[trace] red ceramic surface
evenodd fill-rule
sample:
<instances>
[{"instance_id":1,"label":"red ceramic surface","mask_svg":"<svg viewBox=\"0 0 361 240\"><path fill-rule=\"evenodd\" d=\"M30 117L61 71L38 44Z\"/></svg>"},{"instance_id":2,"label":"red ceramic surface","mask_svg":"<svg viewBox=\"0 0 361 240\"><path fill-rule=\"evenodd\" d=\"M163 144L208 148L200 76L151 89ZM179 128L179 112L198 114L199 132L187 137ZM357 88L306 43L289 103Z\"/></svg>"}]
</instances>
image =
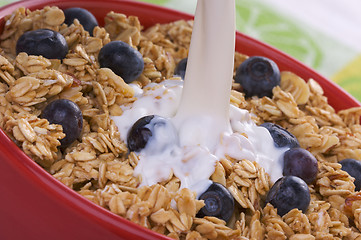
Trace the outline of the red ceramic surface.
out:
<instances>
[{"instance_id":1,"label":"red ceramic surface","mask_svg":"<svg viewBox=\"0 0 361 240\"><path fill-rule=\"evenodd\" d=\"M123 239L169 239L158 234L136 225L96 205L82 197L56 180L30 159L0 130L0 240L9 240L24 239L31 240L56 239L63 240L72 239L83 240L102 239L106 240ZM48 5L55 5L61 8L74 7L82 7L91 11L97 18L100 24L103 24L103 18L108 11L120 12L129 15L137 15L144 26L148 27L156 23L164 23L181 19L192 19L191 15L151 5L133 1L97 0L64 0L60 1L48 0L32 0L17 2L6 6L0 9L1 29L4 23L3 17L19 7L26 7L32 10ZM361 106L359 102L336 85L296 60L273 48L240 33L236 35L236 50L249 55L262 55L273 59L279 66L281 70L291 71L306 79L313 78L323 87L331 105L337 110L353 107Z\"/></svg>"}]
</instances>

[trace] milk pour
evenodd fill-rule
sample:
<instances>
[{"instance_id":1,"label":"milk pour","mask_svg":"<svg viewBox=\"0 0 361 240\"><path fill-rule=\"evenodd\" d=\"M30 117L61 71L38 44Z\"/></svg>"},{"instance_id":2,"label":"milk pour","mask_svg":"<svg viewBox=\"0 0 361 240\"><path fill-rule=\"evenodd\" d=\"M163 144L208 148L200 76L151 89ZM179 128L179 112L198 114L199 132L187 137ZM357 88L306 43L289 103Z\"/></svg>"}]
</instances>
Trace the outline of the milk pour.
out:
<instances>
[{"instance_id":1,"label":"milk pour","mask_svg":"<svg viewBox=\"0 0 361 240\"><path fill-rule=\"evenodd\" d=\"M267 129L257 126L251 119L250 112L230 105L230 97L234 60L235 34L235 0L198 0L184 84L182 80L167 80L159 84L152 83L141 90L133 84L137 99L131 107L123 107L123 115L112 117L124 141L131 126L141 117L153 114L168 118L177 128L176 136L179 141L175 144L170 144L161 152L154 152L155 147L164 143L166 138L159 137L169 133L169 126L161 127L154 132L154 136L159 136L148 142L145 149L137 153L139 160L138 164L134 170L134 175L140 175L142 179L141 185L152 185L167 179L173 174L181 180L181 188L189 188L198 195L204 192L212 182L208 179L213 174L216 162L227 156L238 160L247 159L251 161L257 161L271 177L271 181L275 182L278 178L282 177L282 164L281 157L288 148L277 149L274 145L273 140ZM174 139L173 135L168 139Z\"/></svg>"},{"instance_id":2,"label":"milk pour","mask_svg":"<svg viewBox=\"0 0 361 240\"><path fill-rule=\"evenodd\" d=\"M177 113L174 120L180 130L180 140L182 145L188 145L192 142L192 138L196 135L201 145L205 145L212 151L219 140L221 133L226 131L231 132L229 124L229 105L234 63L235 37L235 0L198 0L188 58L188 60L181 102ZM204 123L204 127L200 128L192 123L195 121L200 121ZM193 135L185 134L190 131Z\"/></svg>"}]
</instances>

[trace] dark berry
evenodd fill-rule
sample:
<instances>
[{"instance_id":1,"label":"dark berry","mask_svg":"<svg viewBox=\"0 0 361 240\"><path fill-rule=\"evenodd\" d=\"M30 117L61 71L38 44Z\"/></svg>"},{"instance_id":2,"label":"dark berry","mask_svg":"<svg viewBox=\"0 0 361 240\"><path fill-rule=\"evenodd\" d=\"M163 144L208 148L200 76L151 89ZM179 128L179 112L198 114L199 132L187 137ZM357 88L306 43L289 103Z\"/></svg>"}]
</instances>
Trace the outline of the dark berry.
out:
<instances>
[{"instance_id":1,"label":"dark berry","mask_svg":"<svg viewBox=\"0 0 361 240\"><path fill-rule=\"evenodd\" d=\"M139 152L140 151L148 146L149 153L159 153L164 151L168 146L178 144L178 139L177 132L175 128L171 122L167 119L156 115L148 115L137 120L133 125L128 133L127 139L127 143L129 151Z\"/></svg>"},{"instance_id":2,"label":"dark berry","mask_svg":"<svg viewBox=\"0 0 361 240\"><path fill-rule=\"evenodd\" d=\"M179 76L184 80L187 64L187 62L188 58L183 58L177 65L175 69L175 70L174 74Z\"/></svg>"},{"instance_id":3,"label":"dark berry","mask_svg":"<svg viewBox=\"0 0 361 240\"><path fill-rule=\"evenodd\" d=\"M283 174L285 176L293 175L298 177L304 180L307 184L311 184L315 181L318 171L318 167L317 160L310 152L305 149L301 148L292 148L285 152L283 157L284 161Z\"/></svg>"},{"instance_id":4,"label":"dark berry","mask_svg":"<svg viewBox=\"0 0 361 240\"><path fill-rule=\"evenodd\" d=\"M234 201L233 197L227 189L222 185L218 183L213 182L209 188L202 194L200 195L199 199L204 201L205 206L198 211L197 217L201 218L205 216L211 216L216 217L223 220L227 222L231 217L233 213L234 209Z\"/></svg>"},{"instance_id":5,"label":"dark berry","mask_svg":"<svg viewBox=\"0 0 361 240\"><path fill-rule=\"evenodd\" d=\"M66 41L64 37L59 33L55 31L48 29L39 29L37 30L29 31L20 36L17 42L16 47L16 53L25 52L30 55L42 56L49 59L61 59L65 58L65 57L68 52L68 46Z\"/></svg>"},{"instance_id":6,"label":"dark berry","mask_svg":"<svg viewBox=\"0 0 361 240\"><path fill-rule=\"evenodd\" d=\"M236 72L235 78L235 82L239 83L242 87L246 97L250 97L255 96L262 97L266 96L268 97L272 97L272 90L275 86L280 85L280 72L278 67L276 63L270 59L265 57L257 56L253 56L245 60L238 68Z\"/></svg>"},{"instance_id":7,"label":"dark berry","mask_svg":"<svg viewBox=\"0 0 361 240\"><path fill-rule=\"evenodd\" d=\"M355 190L358 191L360 190L361 186L361 161L354 159L348 158L350 159L344 159L339 162L342 166L342 170L347 172L348 174L354 178L355 178L354 184L355 186Z\"/></svg>"},{"instance_id":8,"label":"dark berry","mask_svg":"<svg viewBox=\"0 0 361 240\"><path fill-rule=\"evenodd\" d=\"M296 208L304 212L306 211L309 205L310 201L310 194L309 189L306 183L302 179L295 176L284 176L276 181L276 182L272 187L268 193L266 199L266 203L270 203L277 209L277 213L281 216L287 213L292 209Z\"/></svg>"},{"instance_id":9,"label":"dark berry","mask_svg":"<svg viewBox=\"0 0 361 240\"><path fill-rule=\"evenodd\" d=\"M92 35L94 27L98 26L98 23L95 17L92 13L87 10L82 8L74 7L75 8L70 8L63 10L65 17L65 21L63 22L70 26L76 18L78 20L85 30L89 32L91 36Z\"/></svg>"},{"instance_id":10,"label":"dark berry","mask_svg":"<svg viewBox=\"0 0 361 240\"><path fill-rule=\"evenodd\" d=\"M129 83L135 80L139 77L142 72L144 67L144 63L142 55L136 50L128 44L124 42L120 41L112 41L104 46L100 51L98 57L99 62L101 68L109 68L116 74L123 78L125 82Z\"/></svg>"},{"instance_id":11,"label":"dark berry","mask_svg":"<svg viewBox=\"0 0 361 240\"><path fill-rule=\"evenodd\" d=\"M42 112L41 117L46 119L52 124L57 124L62 125L63 131L66 136L60 140L62 150L68 146L76 140L80 135L82 130L83 124L83 118L82 113L77 104L69 100L65 99L59 99L55 100L46 106Z\"/></svg>"},{"instance_id":12,"label":"dark berry","mask_svg":"<svg viewBox=\"0 0 361 240\"><path fill-rule=\"evenodd\" d=\"M275 146L279 148L283 147L287 147L291 148L300 147L300 145L296 137L285 129L278 125L270 122L266 122L262 124L259 126L265 127L270 133L274 141Z\"/></svg>"}]
</instances>

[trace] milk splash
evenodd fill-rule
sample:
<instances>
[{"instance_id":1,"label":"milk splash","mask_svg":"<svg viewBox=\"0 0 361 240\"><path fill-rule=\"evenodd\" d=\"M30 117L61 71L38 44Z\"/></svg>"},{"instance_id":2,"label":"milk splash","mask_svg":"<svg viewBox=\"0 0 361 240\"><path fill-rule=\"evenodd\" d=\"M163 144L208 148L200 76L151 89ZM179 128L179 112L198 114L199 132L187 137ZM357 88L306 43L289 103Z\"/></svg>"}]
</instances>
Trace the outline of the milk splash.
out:
<instances>
[{"instance_id":1,"label":"milk splash","mask_svg":"<svg viewBox=\"0 0 361 240\"><path fill-rule=\"evenodd\" d=\"M185 82L178 80L166 80L159 84L152 83L141 90L134 85L137 99L130 107L124 107L122 116L112 117L118 128L124 141L131 126L140 118L147 115L157 115L168 118L176 128L176 133L168 131L169 126L165 126L156 130L152 135L176 134L168 139L179 139L175 144L169 144L160 152L154 152L154 147L164 143L164 139L155 137L138 153L139 161L134 171L134 175L141 175L142 179L141 185L152 185L168 179L173 174L181 180L181 188L188 188L194 191L199 195L207 189L212 182L209 179L214 171L216 162L227 155L238 160L246 159L259 162L271 176L272 182L282 176L280 157L286 149L277 149L267 129L257 126L251 119L250 114L246 111L230 105L230 95L234 63L235 39L235 0L198 0L185 78Z\"/></svg>"}]
</instances>

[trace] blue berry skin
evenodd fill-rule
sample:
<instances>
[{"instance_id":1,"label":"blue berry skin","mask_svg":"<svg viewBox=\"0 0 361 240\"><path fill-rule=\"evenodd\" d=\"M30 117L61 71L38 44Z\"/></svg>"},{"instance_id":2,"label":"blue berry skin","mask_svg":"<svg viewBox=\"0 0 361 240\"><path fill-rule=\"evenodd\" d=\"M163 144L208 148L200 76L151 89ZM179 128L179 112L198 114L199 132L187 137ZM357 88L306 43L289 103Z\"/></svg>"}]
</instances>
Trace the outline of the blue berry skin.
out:
<instances>
[{"instance_id":1,"label":"blue berry skin","mask_svg":"<svg viewBox=\"0 0 361 240\"><path fill-rule=\"evenodd\" d=\"M65 99L58 99L50 103L44 108L42 112L41 117L47 119L50 124L57 124L62 125L64 134L67 136L60 140L61 145L60 148L63 149L67 147L71 144L77 139L78 139L82 131L83 123L83 118L82 113L77 104L69 100Z\"/></svg>"},{"instance_id":2,"label":"blue berry skin","mask_svg":"<svg viewBox=\"0 0 361 240\"><path fill-rule=\"evenodd\" d=\"M296 176L304 180L308 184L313 183L316 179L318 171L318 165L317 160L310 152L305 149L301 148L292 148L285 152L283 157L284 161L283 174L285 176L289 176L291 175Z\"/></svg>"},{"instance_id":3,"label":"blue berry skin","mask_svg":"<svg viewBox=\"0 0 361 240\"><path fill-rule=\"evenodd\" d=\"M177 65L175 69L175 70L174 74L181 77L184 81L185 74L186 72L187 62L188 58L183 58Z\"/></svg>"},{"instance_id":4,"label":"blue berry skin","mask_svg":"<svg viewBox=\"0 0 361 240\"><path fill-rule=\"evenodd\" d=\"M265 97L263 96L272 97L273 95L272 90L275 86L280 85L280 72L278 67L276 63L270 59L260 56L253 56L245 60L237 69L235 77L235 82L239 83L242 87L246 97L258 96L259 97Z\"/></svg>"},{"instance_id":5,"label":"blue berry skin","mask_svg":"<svg viewBox=\"0 0 361 240\"><path fill-rule=\"evenodd\" d=\"M143 149L144 149L149 140L152 136L153 134L150 128L146 127L154 117L154 115L150 115L141 118L134 123L128 134L127 139L127 145L130 152L135 151L133 152L138 152Z\"/></svg>"},{"instance_id":6,"label":"blue berry skin","mask_svg":"<svg viewBox=\"0 0 361 240\"><path fill-rule=\"evenodd\" d=\"M75 7L73 8L68 8L64 10L63 10L65 17L65 21L63 22L70 26L76 18L78 20L85 30L89 32L92 37L93 33L93 29L97 26L98 26L98 23L95 17L92 13L87 10L82 8Z\"/></svg>"},{"instance_id":7,"label":"blue berry skin","mask_svg":"<svg viewBox=\"0 0 361 240\"><path fill-rule=\"evenodd\" d=\"M360 191L361 187L361 161L355 159L347 158L349 159L344 159L339 162L342 166L342 170L347 172L348 174L354 178L355 178L354 184L355 186L355 191Z\"/></svg>"},{"instance_id":8,"label":"blue berry skin","mask_svg":"<svg viewBox=\"0 0 361 240\"><path fill-rule=\"evenodd\" d=\"M167 119L156 115L149 115L141 118L136 121L131 128L128 133L127 140L127 145L130 152L138 152L144 149L149 146L147 153L150 154L154 154L161 153L167 149L170 149L169 146L173 146L178 144L178 137L177 132L175 128L171 122Z\"/></svg>"},{"instance_id":9,"label":"blue berry skin","mask_svg":"<svg viewBox=\"0 0 361 240\"><path fill-rule=\"evenodd\" d=\"M302 179L295 176L284 176L276 181L276 182L271 188L266 197L266 203L270 203L277 209L277 213L281 216L287 213L292 209L296 208L304 212L306 211L309 205L310 201L310 194L309 189L306 183Z\"/></svg>"},{"instance_id":10,"label":"blue berry skin","mask_svg":"<svg viewBox=\"0 0 361 240\"><path fill-rule=\"evenodd\" d=\"M205 216L211 216L216 217L225 221L228 222L232 215L234 210L234 201L233 197L227 189L222 185L218 183L213 182L209 188L202 194L200 195L199 199L204 200L205 206L198 211L197 217L201 218Z\"/></svg>"},{"instance_id":11,"label":"blue berry skin","mask_svg":"<svg viewBox=\"0 0 361 240\"><path fill-rule=\"evenodd\" d=\"M144 67L144 63L142 55L136 50L126 43L121 41L112 41L104 46L100 51L98 57L99 62L101 68L109 68L116 74L123 78L124 82L130 83L138 78L142 72Z\"/></svg>"},{"instance_id":12,"label":"blue berry skin","mask_svg":"<svg viewBox=\"0 0 361 240\"><path fill-rule=\"evenodd\" d=\"M274 141L275 146L279 148L283 147L287 147L291 148L300 147L300 145L296 137L285 129L278 125L270 122L266 122L262 124L259 126L265 127L270 133Z\"/></svg>"},{"instance_id":13,"label":"blue berry skin","mask_svg":"<svg viewBox=\"0 0 361 240\"><path fill-rule=\"evenodd\" d=\"M65 58L65 57L68 52L68 46L66 41L64 37L59 33L55 31L48 29L39 29L37 30L29 31L20 36L16 44L16 53L25 52L29 55L43 56L48 59L61 59Z\"/></svg>"}]
</instances>

